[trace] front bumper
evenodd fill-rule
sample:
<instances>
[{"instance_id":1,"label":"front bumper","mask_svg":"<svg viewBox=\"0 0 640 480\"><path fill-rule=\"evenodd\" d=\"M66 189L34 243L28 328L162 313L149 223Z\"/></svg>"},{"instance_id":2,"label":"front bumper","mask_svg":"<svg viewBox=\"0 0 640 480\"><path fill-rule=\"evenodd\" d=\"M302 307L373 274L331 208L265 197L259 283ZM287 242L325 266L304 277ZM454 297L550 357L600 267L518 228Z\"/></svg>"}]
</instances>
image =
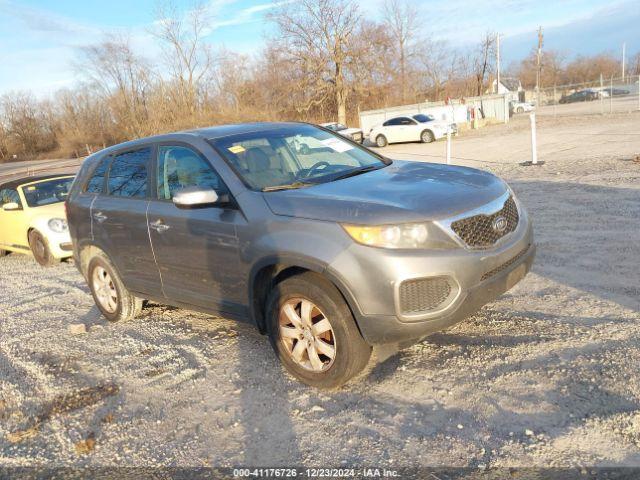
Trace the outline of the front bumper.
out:
<instances>
[{"instance_id":1,"label":"front bumper","mask_svg":"<svg viewBox=\"0 0 640 480\"><path fill-rule=\"evenodd\" d=\"M345 293L362 334L368 344L400 343L418 340L461 321L511 288L522 279L531 268L535 255L532 230L526 214L523 209L518 227L501 246L490 250L474 251L463 249L433 251L428 254L406 251L395 251L354 245L335 260L329 267L329 273L347 288ZM409 279L438 277L449 277L460 291L440 310L413 318L403 316L399 308L397 292L400 284Z\"/></svg>"},{"instance_id":2,"label":"front bumper","mask_svg":"<svg viewBox=\"0 0 640 480\"><path fill-rule=\"evenodd\" d=\"M71 257L73 253L72 242L68 231L59 233L48 230L46 233L46 237L51 254L58 259L62 259Z\"/></svg>"}]
</instances>

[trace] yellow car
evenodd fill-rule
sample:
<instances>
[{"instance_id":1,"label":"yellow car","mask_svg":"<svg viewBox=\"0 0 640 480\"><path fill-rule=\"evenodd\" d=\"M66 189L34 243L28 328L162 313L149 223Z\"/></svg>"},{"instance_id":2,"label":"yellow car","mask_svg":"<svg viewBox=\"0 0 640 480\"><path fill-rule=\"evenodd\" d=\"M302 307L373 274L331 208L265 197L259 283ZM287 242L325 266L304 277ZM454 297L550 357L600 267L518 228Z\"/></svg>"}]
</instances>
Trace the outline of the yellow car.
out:
<instances>
[{"instance_id":1,"label":"yellow car","mask_svg":"<svg viewBox=\"0 0 640 480\"><path fill-rule=\"evenodd\" d=\"M32 254L40 265L49 266L72 255L72 244L67 224L64 203L74 177L69 175L50 175L37 177L29 177L0 184L0 257L12 252Z\"/></svg>"}]
</instances>

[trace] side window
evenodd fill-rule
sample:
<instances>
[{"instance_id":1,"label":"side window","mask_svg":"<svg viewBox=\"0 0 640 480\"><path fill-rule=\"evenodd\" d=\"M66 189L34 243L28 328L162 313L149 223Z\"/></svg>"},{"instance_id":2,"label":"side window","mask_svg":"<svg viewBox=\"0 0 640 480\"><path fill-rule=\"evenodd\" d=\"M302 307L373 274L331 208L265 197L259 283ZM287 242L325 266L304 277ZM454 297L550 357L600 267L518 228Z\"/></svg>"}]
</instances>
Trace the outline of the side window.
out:
<instances>
[{"instance_id":1,"label":"side window","mask_svg":"<svg viewBox=\"0 0 640 480\"><path fill-rule=\"evenodd\" d=\"M98 194L102 193L103 189L105 175L108 164L109 157L108 156L101 159L96 167L87 183L84 191L88 193L94 193Z\"/></svg>"},{"instance_id":2,"label":"side window","mask_svg":"<svg viewBox=\"0 0 640 480\"><path fill-rule=\"evenodd\" d=\"M400 124L403 125L415 125L415 123L414 121L410 119L405 117L400 119Z\"/></svg>"},{"instance_id":3,"label":"side window","mask_svg":"<svg viewBox=\"0 0 640 480\"><path fill-rule=\"evenodd\" d=\"M189 148L181 146L161 146L158 148L157 191L158 199L170 200L176 191L189 186L210 187L220 193L227 193L227 189L223 182L207 161L202 158L198 153Z\"/></svg>"},{"instance_id":4,"label":"side window","mask_svg":"<svg viewBox=\"0 0 640 480\"><path fill-rule=\"evenodd\" d=\"M16 190L12 189L2 189L0 192L0 207L5 204L10 203L16 203L21 206L20 198Z\"/></svg>"},{"instance_id":5,"label":"side window","mask_svg":"<svg viewBox=\"0 0 640 480\"><path fill-rule=\"evenodd\" d=\"M399 118L393 118L384 123L383 126L393 126L400 125L401 123L401 119Z\"/></svg>"},{"instance_id":6,"label":"side window","mask_svg":"<svg viewBox=\"0 0 640 480\"><path fill-rule=\"evenodd\" d=\"M115 196L142 198L146 197L147 191L147 173L148 165L151 155L151 148L147 147L139 150L128 152L115 156L112 161L109 171L108 182L108 194Z\"/></svg>"}]
</instances>

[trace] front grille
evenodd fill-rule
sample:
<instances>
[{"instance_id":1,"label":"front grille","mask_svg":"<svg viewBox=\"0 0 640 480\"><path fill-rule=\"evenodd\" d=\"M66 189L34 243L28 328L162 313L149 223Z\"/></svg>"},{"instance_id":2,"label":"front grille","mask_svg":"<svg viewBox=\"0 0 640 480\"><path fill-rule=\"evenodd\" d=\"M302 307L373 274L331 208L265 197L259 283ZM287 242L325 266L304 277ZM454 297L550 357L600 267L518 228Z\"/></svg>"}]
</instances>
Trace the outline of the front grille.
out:
<instances>
[{"instance_id":1,"label":"front grille","mask_svg":"<svg viewBox=\"0 0 640 480\"><path fill-rule=\"evenodd\" d=\"M399 295L400 311L405 315L413 315L427 313L436 309L444 303L450 296L452 292L452 286L446 277L431 277L418 279L408 280L401 283L399 291Z\"/></svg>"},{"instance_id":2,"label":"front grille","mask_svg":"<svg viewBox=\"0 0 640 480\"><path fill-rule=\"evenodd\" d=\"M512 232L516 229L519 221L519 214L514 199L510 196L505 202L502 209L495 213L490 215L480 214L452 222L451 227L456 234L471 248L485 248L493 246L499 239ZM494 229L494 223L499 217L503 217L506 221L506 228L501 231Z\"/></svg>"},{"instance_id":3,"label":"front grille","mask_svg":"<svg viewBox=\"0 0 640 480\"><path fill-rule=\"evenodd\" d=\"M493 269L487 272L481 277L481 281L487 280L489 278L495 275L508 268L515 263L526 254L530 247L528 244L525 248L513 257L504 263Z\"/></svg>"}]
</instances>

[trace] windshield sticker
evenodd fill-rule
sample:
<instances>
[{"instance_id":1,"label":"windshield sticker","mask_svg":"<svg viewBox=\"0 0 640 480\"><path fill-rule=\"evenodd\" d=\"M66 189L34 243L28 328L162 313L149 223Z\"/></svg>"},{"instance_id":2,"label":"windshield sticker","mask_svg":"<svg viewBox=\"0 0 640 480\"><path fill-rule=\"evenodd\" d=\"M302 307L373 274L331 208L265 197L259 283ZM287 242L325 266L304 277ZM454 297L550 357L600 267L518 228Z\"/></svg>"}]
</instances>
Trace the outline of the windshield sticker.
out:
<instances>
[{"instance_id":1,"label":"windshield sticker","mask_svg":"<svg viewBox=\"0 0 640 480\"><path fill-rule=\"evenodd\" d=\"M228 148L229 151L235 154L238 154L246 151L245 148L240 145L236 145Z\"/></svg>"},{"instance_id":2,"label":"windshield sticker","mask_svg":"<svg viewBox=\"0 0 640 480\"><path fill-rule=\"evenodd\" d=\"M337 138L331 138L321 141L321 143L326 146L339 153L342 153L353 149L353 146L348 143L341 140Z\"/></svg>"},{"instance_id":3,"label":"windshield sticker","mask_svg":"<svg viewBox=\"0 0 640 480\"><path fill-rule=\"evenodd\" d=\"M36 187L34 186L28 186L27 189L28 191L32 191L36 190Z\"/></svg>"}]
</instances>

